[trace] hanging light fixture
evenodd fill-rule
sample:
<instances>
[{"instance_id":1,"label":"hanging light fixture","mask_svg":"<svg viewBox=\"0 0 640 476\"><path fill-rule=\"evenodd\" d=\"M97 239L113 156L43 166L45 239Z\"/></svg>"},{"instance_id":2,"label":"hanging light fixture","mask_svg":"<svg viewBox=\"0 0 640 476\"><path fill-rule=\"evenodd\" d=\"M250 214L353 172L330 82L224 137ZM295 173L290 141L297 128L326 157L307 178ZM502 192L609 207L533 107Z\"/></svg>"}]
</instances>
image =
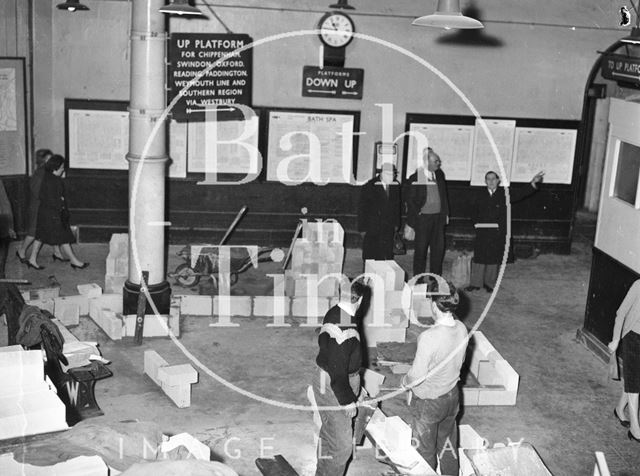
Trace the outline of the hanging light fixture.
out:
<instances>
[{"instance_id":1,"label":"hanging light fixture","mask_svg":"<svg viewBox=\"0 0 640 476\"><path fill-rule=\"evenodd\" d=\"M62 10L66 10L70 12L81 11L88 11L89 9L88 7L80 3L79 0L66 0L65 2L57 5L56 8Z\"/></svg>"},{"instance_id":2,"label":"hanging light fixture","mask_svg":"<svg viewBox=\"0 0 640 476\"><path fill-rule=\"evenodd\" d=\"M355 7L352 6L348 4L348 0L338 0L338 2L339 3L330 5L329 8L336 9L340 9L355 10Z\"/></svg>"},{"instance_id":3,"label":"hanging light fixture","mask_svg":"<svg viewBox=\"0 0 640 476\"><path fill-rule=\"evenodd\" d=\"M171 0L169 5L167 5L159 9L159 12L168 14L190 16L194 17L197 16L205 16L199 9L195 7L190 5L188 0Z\"/></svg>"},{"instance_id":4,"label":"hanging light fixture","mask_svg":"<svg viewBox=\"0 0 640 476\"><path fill-rule=\"evenodd\" d=\"M471 29L484 28L484 25L479 21L473 18L463 15L460 10L460 4L459 0L438 0L436 12L434 14L420 17L413 21L411 25L420 26L425 26L448 29Z\"/></svg>"}]
</instances>

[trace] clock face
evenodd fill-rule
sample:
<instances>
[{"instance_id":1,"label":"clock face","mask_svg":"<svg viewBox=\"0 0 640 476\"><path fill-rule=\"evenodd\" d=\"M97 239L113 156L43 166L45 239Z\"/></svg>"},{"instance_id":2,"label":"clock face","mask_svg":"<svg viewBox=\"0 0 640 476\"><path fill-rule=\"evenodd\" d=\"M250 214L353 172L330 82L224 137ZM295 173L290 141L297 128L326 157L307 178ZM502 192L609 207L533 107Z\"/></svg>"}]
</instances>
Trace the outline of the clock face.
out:
<instances>
[{"instance_id":1,"label":"clock face","mask_svg":"<svg viewBox=\"0 0 640 476\"><path fill-rule=\"evenodd\" d=\"M319 35L324 44L330 47L338 48L346 46L353 38L353 34L355 30L353 21L350 17L343 13L337 12L331 12L324 15L319 22L318 28L321 30Z\"/></svg>"}]
</instances>

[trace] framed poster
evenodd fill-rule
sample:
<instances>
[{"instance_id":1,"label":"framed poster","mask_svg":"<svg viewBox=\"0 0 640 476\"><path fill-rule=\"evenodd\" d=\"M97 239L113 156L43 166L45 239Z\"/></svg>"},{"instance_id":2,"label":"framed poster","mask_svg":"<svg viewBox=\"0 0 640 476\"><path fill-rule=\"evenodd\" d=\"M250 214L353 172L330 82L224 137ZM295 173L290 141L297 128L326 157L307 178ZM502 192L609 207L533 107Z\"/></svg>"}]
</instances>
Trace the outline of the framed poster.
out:
<instances>
[{"instance_id":1,"label":"framed poster","mask_svg":"<svg viewBox=\"0 0 640 476\"><path fill-rule=\"evenodd\" d=\"M503 179L502 183L506 185L505 177L511 177L513 149L516 125L516 120L492 119L484 119L498 150L500 158L503 164L505 173L501 172L497 157L487 134L479 121L476 121L474 137L471 179L471 185L485 185L485 174L489 171L494 171Z\"/></svg>"},{"instance_id":2,"label":"framed poster","mask_svg":"<svg viewBox=\"0 0 640 476\"><path fill-rule=\"evenodd\" d=\"M321 186L327 183L353 183L357 168L357 133L359 129L359 112L312 110L269 110L267 116L267 131L266 177L268 181L276 181L290 185L311 182Z\"/></svg>"},{"instance_id":3,"label":"framed poster","mask_svg":"<svg viewBox=\"0 0 640 476\"><path fill-rule=\"evenodd\" d=\"M534 175L541 171L545 171L544 182L549 183L570 184L572 180L574 159L577 134L577 130L573 129L530 128L516 127L511 182L529 182Z\"/></svg>"},{"instance_id":4,"label":"framed poster","mask_svg":"<svg viewBox=\"0 0 640 476\"><path fill-rule=\"evenodd\" d=\"M27 173L27 127L25 107L25 58L14 58L0 57L0 176L22 175Z\"/></svg>"},{"instance_id":5,"label":"framed poster","mask_svg":"<svg viewBox=\"0 0 640 476\"><path fill-rule=\"evenodd\" d=\"M246 120L232 120L197 122L189 122L187 127L188 173L240 174L244 176L258 174L261 158L258 150L259 130L259 116L255 115Z\"/></svg>"},{"instance_id":6,"label":"framed poster","mask_svg":"<svg viewBox=\"0 0 640 476\"><path fill-rule=\"evenodd\" d=\"M126 159L129 143L129 114L127 110L128 101L100 101L65 99L67 142L67 159L69 168L74 169L113 170L128 170L128 163Z\"/></svg>"},{"instance_id":7,"label":"framed poster","mask_svg":"<svg viewBox=\"0 0 640 476\"><path fill-rule=\"evenodd\" d=\"M405 171L405 179L415 172L422 161L423 148L428 145L440 156L442 163L441 167L448 180L469 181L471 172L471 162L474 133L474 127L470 125L456 124L410 123L409 128L407 159Z\"/></svg>"}]
</instances>

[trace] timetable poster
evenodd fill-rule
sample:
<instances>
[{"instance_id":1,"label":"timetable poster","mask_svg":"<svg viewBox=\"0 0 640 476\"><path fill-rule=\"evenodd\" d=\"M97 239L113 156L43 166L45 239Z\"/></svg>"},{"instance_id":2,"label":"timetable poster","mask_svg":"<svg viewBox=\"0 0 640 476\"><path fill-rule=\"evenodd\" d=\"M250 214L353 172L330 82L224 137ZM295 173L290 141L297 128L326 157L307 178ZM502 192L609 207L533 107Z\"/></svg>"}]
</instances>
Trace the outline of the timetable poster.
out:
<instances>
[{"instance_id":1,"label":"timetable poster","mask_svg":"<svg viewBox=\"0 0 640 476\"><path fill-rule=\"evenodd\" d=\"M471 160L473 148L474 127L469 125L433 124L411 123L409 130L409 139L407 167L405 174L406 179L415 172L422 160L423 149L428 145L438 154L442 162L441 167L446 176L447 180L453 180L466 181L470 180L471 170Z\"/></svg>"},{"instance_id":2,"label":"timetable poster","mask_svg":"<svg viewBox=\"0 0 640 476\"><path fill-rule=\"evenodd\" d=\"M353 179L353 143L355 120L354 114L342 114L299 112L269 111L269 125L267 159L267 180L281 182L289 185L310 182L320 185L328 183L351 183Z\"/></svg>"},{"instance_id":3,"label":"timetable poster","mask_svg":"<svg viewBox=\"0 0 640 476\"><path fill-rule=\"evenodd\" d=\"M246 120L213 121L201 122L188 122L188 169L190 173L255 175L259 173L260 157L258 150L259 126L259 117L255 115Z\"/></svg>"},{"instance_id":4,"label":"timetable poster","mask_svg":"<svg viewBox=\"0 0 640 476\"><path fill-rule=\"evenodd\" d=\"M68 114L69 136L69 168L86 169L119 170L128 170L128 163L126 159L129 142L129 115L128 111L69 109Z\"/></svg>"},{"instance_id":5,"label":"timetable poster","mask_svg":"<svg viewBox=\"0 0 640 476\"><path fill-rule=\"evenodd\" d=\"M501 177L503 186L508 183L503 177L511 177L512 159L516 120L484 120L499 153L499 156L503 164L505 173L501 173L498 158L486 133L479 120L477 118L475 128L472 165L471 185L485 185L485 174L489 171L493 171Z\"/></svg>"},{"instance_id":6,"label":"timetable poster","mask_svg":"<svg viewBox=\"0 0 640 476\"><path fill-rule=\"evenodd\" d=\"M570 184L572 180L574 158L577 135L577 131L570 129L524 128L516 128L513 165L511 177L511 182L529 182L535 174L541 171L545 172L544 183Z\"/></svg>"}]
</instances>

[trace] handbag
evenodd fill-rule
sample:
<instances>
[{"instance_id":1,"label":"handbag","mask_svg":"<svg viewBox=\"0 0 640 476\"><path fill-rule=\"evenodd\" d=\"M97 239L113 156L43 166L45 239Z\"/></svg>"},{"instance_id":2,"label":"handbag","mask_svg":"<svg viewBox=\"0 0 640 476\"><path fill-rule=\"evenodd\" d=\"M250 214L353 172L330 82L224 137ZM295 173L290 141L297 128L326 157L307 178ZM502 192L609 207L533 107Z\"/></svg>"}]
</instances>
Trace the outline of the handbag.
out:
<instances>
[{"instance_id":1,"label":"handbag","mask_svg":"<svg viewBox=\"0 0 640 476\"><path fill-rule=\"evenodd\" d=\"M608 372L609 377L614 380L620 380L619 370L617 357L616 352L612 352L610 355L609 361Z\"/></svg>"},{"instance_id":2,"label":"handbag","mask_svg":"<svg viewBox=\"0 0 640 476\"><path fill-rule=\"evenodd\" d=\"M405 255L407 251L406 249L406 245L403 238L400 233L401 232L396 231L394 234L393 247L393 254L396 255Z\"/></svg>"},{"instance_id":3,"label":"handbag","mask_svg":"<svg viewBox=\"0 0 640 476\"><path fill-rule=\"evenodd\" d=\"M456 257L452 263L451 272L451 280L454 285L458 287L463 287L467 286L470 282L471 266L471 256L466 253L461 253Z\"/></svg>"}]
</instances>

